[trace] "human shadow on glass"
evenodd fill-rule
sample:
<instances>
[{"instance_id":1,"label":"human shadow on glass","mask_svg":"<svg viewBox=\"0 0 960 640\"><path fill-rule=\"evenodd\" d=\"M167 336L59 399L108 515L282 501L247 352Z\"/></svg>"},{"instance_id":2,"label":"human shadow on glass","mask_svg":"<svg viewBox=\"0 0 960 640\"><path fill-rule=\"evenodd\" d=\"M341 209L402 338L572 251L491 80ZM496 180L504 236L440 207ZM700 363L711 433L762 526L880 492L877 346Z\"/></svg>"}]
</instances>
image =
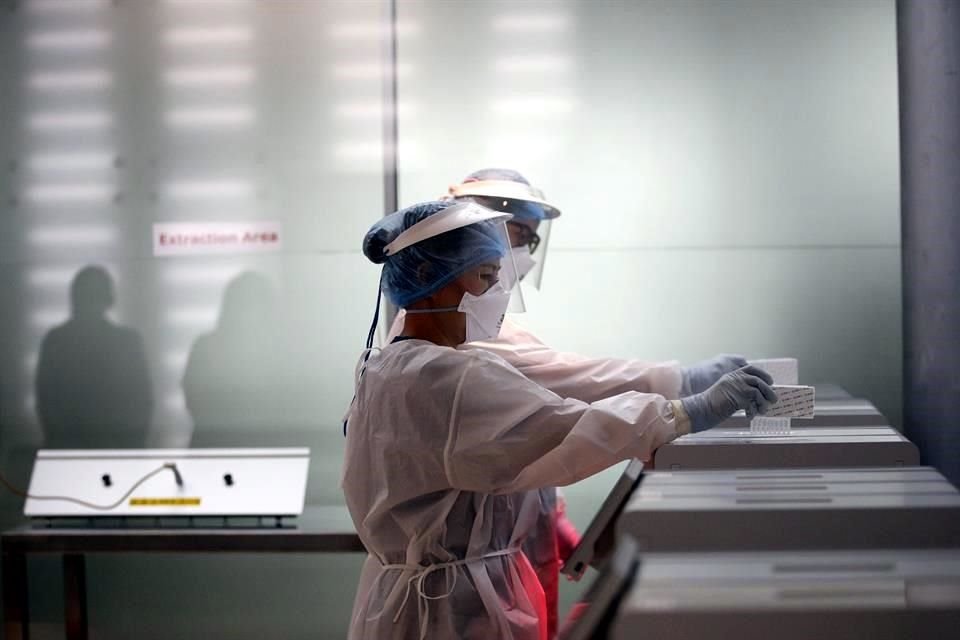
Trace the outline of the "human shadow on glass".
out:
<instances>
[{"instance_id":1,"label":"human shadow on glass","mask_svg":"<svg viewBox=\"0 0 960 640\"><path fill-rule=\"evenodd\" d=\"M262 274L246 271L233 278L225 288L217 325L214 330L198 337L191 348L182 383L186 404L194 424L191 447L264 446L277 446L277 427L282 423L285 404L283 400L282 339L278 326L277 297L272 283Z\"/></svg>"},{"instance_id":2,"label":"human shadow on glass","mask_svg":"<svg viewBox=\"0 0 960 640\"><path fill-rule=\"evenodd\" d=\"M115 302L114 281L106 269L98 265L90 265L77 272L70 285L70 318L47 333L42 342L35 381L36 409L44 430L44 445L49 448L134 448L146 446L154 404L148 364L141 336L135 329L118 324L107 316Z\"/></svg>"}]
</instances>

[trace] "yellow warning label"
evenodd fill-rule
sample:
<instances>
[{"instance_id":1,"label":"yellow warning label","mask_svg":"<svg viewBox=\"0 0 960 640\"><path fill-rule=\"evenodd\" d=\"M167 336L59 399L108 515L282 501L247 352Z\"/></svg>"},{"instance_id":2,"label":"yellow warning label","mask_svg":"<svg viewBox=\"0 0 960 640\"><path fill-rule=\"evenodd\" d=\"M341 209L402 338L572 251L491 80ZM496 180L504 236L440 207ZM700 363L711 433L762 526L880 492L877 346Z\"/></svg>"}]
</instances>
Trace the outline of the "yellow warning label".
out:
<instances>
[{"instance_id":1,"label":"yellow warning label","mask_svg":"<svg viewBox=\"0 0 960 640\"><path fill-rule=\"evenodd\" d=\"M181 498L131 498L129 502L130 506L199 506L202 500L198 497L183 497Z\"/></svg>"}]
</instances>

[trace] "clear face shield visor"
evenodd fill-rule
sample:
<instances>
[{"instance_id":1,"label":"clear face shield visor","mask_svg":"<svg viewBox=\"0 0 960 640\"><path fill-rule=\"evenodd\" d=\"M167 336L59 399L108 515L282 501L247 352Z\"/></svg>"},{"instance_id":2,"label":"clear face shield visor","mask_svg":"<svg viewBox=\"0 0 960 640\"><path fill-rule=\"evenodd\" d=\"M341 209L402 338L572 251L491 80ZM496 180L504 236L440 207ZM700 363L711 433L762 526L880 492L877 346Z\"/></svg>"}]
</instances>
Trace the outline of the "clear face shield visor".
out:
<instances>
[{"instance_id":1,"label":"clear face shield visor","mask_svg":"<svg viewBox=\"0 0 960 640\"><path fill-rule=\"evenodd\" d=\"M510 250L511 236L507 223L513 217L508 213L496 211L473 202L463 202L427 218L406 230L385 248L388 256L429 238L472 224L482 225L484 234L491 234L504 252L503 257L475 265L462 274L470 278L477 277L481 282L471 283L474 289L473 294L478 295L499 284L505 291L511 294L507 311L515 313L525 312L526 308L520 284L521 275L514 252ZM461 249L452 247L455 252Z\"/></svg>"},{"instance_id":2,"label":"clear face shield visor","mask_svg":"<svg viewBox=\"0 0 960 640\"><path fill-rule=\"evenodd\" d=\"M552 223L551 220L534 221L528 220L513 220L507 224L511 245L512 252L520 278L524 286L531 286L540 290Z\"/></svg>"},{"instance_id":3,"label":"clear face shield visor","mask_svg":"<svg viewBox=\"0 0 960 640\"><path fill-rule=\"evenodd\" d=\"M520 182L501 180L485 180L464 183L450 188L448 197L475 202L495 211L508 213L513 216L507 223L515 266L524 285L540 289L548 250L552 220L560 215L560 210L548 203L538 189Z\"/></svg>"},{"instance_id":4,"label":"clear face shield visor","mask_svg":"<svg viewBox=\"0 0 960 640\"><path fill-rule=\"evenodd\" d=\"M524 286L533 286L536 290L540 288L550 235L551 220L518 217L514 212L523 205L507 199L478 196L472 196L467 199L493 210L511 214L515 216L505 223L508 234L508 245L511 249L517 274Z\"/></svg>"},{"instance_id":5,"label":"clear face shield visor","mask_svg":"<svg viewBox=\"0 0 960 640\"><path fill-rule=\"evenodd\" d=\"M523 271L518 266L517 256L511 249L511 233L508 222L505 220L492 225L504 247L508 248L504 255L499 261L499 266L491 270L491 265L483 264L470 271L478 271L478 276L485 280L486 289L499 284L506 292L510 293L510 301L506 311L513 313L521 313L526 311L525 303L521 284Z\"/></svg>"}]
</instances>

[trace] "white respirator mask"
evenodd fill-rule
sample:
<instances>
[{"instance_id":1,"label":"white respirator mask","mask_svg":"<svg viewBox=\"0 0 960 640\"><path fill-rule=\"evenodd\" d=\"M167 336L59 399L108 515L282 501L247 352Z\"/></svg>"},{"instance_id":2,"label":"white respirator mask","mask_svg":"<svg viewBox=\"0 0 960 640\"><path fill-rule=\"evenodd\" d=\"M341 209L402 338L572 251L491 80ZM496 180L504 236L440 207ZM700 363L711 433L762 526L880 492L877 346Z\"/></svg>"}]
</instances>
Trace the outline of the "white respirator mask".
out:
<instances>
[{"instance_id":1,"label":"white respirator mask","mask_svg":"<svg viewBox=\"0 0 960 640\"><path fill-rule=\"evenodd\" d=\"M498 282L482 294L477 296L465 291L457 310L466 315L466 332L465 343L494 339L499 335L505 314L511 299L511 293L505 290L502 284Z\"/></svg>"},{"instance_id":2,"label":"white respirator mask","mask_svg":"<svg viewBox=\"0 0 960 640\"><path fill-rule=\"evenodd\" d=\"M401 233L384 248L385 256L392 256L415 244L455 229L473 224L483 223L491 225L491 231L499 235L500 245L508 252L501 258L496 258L499 265L498 275L499 280L479 296L465 291L457 307L426 309L404 309L407 314L427 313L460 312L466 315L466 331L465 342L488 340L498 336L506 311L523 312L525 308L519 284L518 270L514 262L514 254L508 249L510 242L506 222L513 214L495 211L471 201L457 203L413 225ZM368 343L372 342L368 335Z\"/></svg>"},{"instance_id":3,"label":"white respirator mask","mask_svg":"<svg viewBox=\"0 0 960 640\"><path fill-rule=\"evenodd\" d=\"M513 248L512 251L514 262L519 279L522 280L538 263L533 259L528 245Z\"/></svg>"},{"instance_id":4,"label":"white respirator mask","mask_svg":"<svg viewBox=\"0 0 960 640\"><path fill-rule=\"evenodd\" d=\"M443 313L455 311L462 313L466 316L465 343L490 340L498 337L506 312L511 301L511 293L504 289L502 282L498 282L482 294L478 296L465 291L458 307L450 307L430 309L405 309L406 314Z\"/></svg>"}]
</instances>

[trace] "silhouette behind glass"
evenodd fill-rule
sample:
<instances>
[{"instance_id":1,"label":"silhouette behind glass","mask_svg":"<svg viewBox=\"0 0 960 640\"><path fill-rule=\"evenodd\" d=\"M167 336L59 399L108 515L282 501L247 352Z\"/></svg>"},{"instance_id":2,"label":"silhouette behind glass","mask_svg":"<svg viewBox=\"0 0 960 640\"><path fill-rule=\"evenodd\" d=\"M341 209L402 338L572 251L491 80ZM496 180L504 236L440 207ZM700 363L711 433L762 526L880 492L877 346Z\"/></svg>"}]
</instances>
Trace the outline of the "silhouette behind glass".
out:
<instances>
[{"instance_id":1,"label":"silhouette behind glass","mask_svg":"<svg viewBox=\"0 0 960 640\"><path fill-rule=\"evenodd\" d=\"M183 380L183 386L187 407L195 424L191 445L195 447L276 446L282 438L281 426L284 422L285 405L280 333L276 313L276 296L268 280L258 273L244 272L233 279L226 287L216 330L197 338L191 350Z\"/></svg>"},{"instance_id":2,"label":"silhouette behind glass","mask_svg":"<svg viewBox=\"0 0 960 640\"><path fill-rule=\"evenodd\" d=\"M137 448L146 444L153 407L153 400L147 362L141 337L135 330L115 324L105 315L114 302L113 283L107 271L99 266L89 266L80 270L72 280L70 292L71 316L65 323L50 330L43 339L35 382L37 412L45 431L45 446L51 448Z\"/></svg>"}]
</instances>

